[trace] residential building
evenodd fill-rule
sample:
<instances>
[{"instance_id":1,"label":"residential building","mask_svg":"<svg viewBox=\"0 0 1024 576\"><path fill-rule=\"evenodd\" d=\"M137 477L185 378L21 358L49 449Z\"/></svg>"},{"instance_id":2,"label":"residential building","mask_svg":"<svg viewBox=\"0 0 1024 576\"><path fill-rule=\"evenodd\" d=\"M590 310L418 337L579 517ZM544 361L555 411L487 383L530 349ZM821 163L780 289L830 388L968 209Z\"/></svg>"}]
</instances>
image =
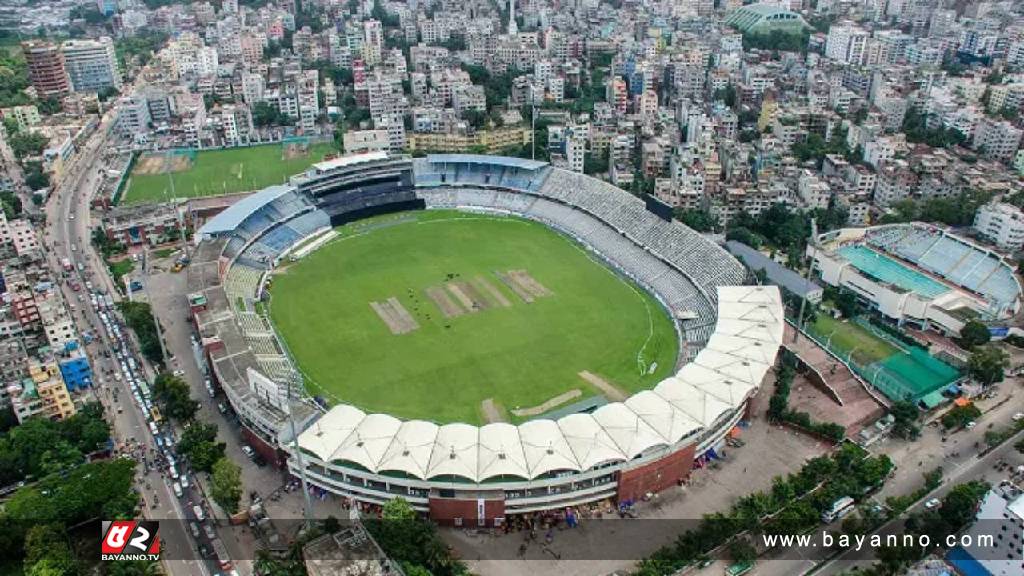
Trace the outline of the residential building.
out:
<instances>
[{"instance_id":1,"label":"residential building","mask_svg":"<svg viewBox=\"0 0 1024 576\"><path fill-rule=\"evenodd\" d=\"M122 82L113 42L109 37L103 37L97 40L67 40L62 45L64 63L72 89L77 92L89 91L94 92L100 92L109 88L120 89Z\"/></svg>"},{"instance_id":2,"label":"residential building","mask_svg":"<svg viewBox=\"0 0 1024 576\"><path fill-rule=\"evenodd\" d=\"M1024 247L1024 213L1016 206L1001 202L993 202L984 205L978 209L974 221L974 227L978 234L990 241L1003 250L1016 251Z\"/></svg>"},{"instance_id":3,"label":"residential building","mask_svg":"<svg viewBox=\"0 0 1024 576\"><path fill-rule=\"evenodd\" d=\"M45 41L29 41L22 43L22 52L25 58L30 81L40 97L45 98L55 97L59 98L67 94L72 90L65 67L65 59L64 55L56 44Z\"/></svg>"}]
</instances>

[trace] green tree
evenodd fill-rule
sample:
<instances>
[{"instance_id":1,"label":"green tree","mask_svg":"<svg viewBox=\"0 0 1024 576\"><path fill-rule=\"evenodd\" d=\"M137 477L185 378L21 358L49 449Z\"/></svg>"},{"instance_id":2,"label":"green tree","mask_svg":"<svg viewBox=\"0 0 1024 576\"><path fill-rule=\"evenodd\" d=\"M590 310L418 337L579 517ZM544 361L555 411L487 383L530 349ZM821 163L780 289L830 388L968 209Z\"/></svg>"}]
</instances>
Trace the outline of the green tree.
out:
<instances>
[{"instance_id":1,"label":"green tree","mask_svg":"<svg viewBox=\"0 0 1024 576\"><path fill-rule=\"evenodd\" d=\"M981 416L981 411L972 403L955 406L945 413L941 419L941 422L946 429L952 429L961 427L972 421L974 421Z\"/></svg>"},{"instance_id":2,"label":"green tree","mask_svg":"<svg viewBox=\"0 0 1024 576\"><path fill-rule=\"evenodd\" d=\"M226 444L216 441L217 429L212 423L195 422L183 432L177 446L178 453L186 456L194 469L206 472L212 472L213 465L224 456Z\"/></svg>"},{"instance_id":3,"label":"green tree","mask_svg":"<svg viewBox=\"0 0 1024 576\"><path fill-rule=\"evenodd\" d=\"M1008 355L1000 348L991 345L974 348L968 360L968 373L974 378L985 385L989 385L1000 382L1004 379L1004 371L1009 365Z\"/></svg>"},{"instance_id":4,"label":"green tree","mask_svg":"<svg viewBox=\"0 0 1024 576\"><path fill-rule=\"evenodd\" d=\"M130 302L123 300L117 304L129 327L134 331L140 343L140 347L144 356L149 360L157 364L163 364L163 354L153 315L149 304L142 302Z\"/></svg>"},{"instance_id":5,"label":"green tree","mask_svg":"<svg viewBox=\"0 0 1024 576\"><path fill-rule=\"evenodd\" d=\"M909 400L904 399L894 402L890 410L894 420L892 432L896 437L902 438L908 440L916 440L920 435L920 427L917 423L920 415L920 412L915 403Z\"/></svg>"},{"instance_id":6,"label":"green tree","mask_svg":"<svg viewBox=\"0 0 1024 576\"><path fill-rule=\"evenodd\" d=\"M227 513L232 514L238 513L242 490L240 467L227 458L222 458L213 465L211 481L211 496Z\"/></svg>"},{"instance_id":7,"label":"green tree","mask_svg":"<svg viewBox=\"0 0 1024 576\"><path fill-rule=\"evenodd\" d=\"M965 348L970 349L988 343L991 337L988 327L984 324L976 320L971 320L966 323L960 332L960 339Z\"/></svg>"},{"instance_id":8,"label":"green tree","mask_svg":"<svg viewBox=\"0 0 1024 576\"><path fill-rule=\"evenodd\" d=\"M164 407L164 413L169 417L182 422L187 422L192 420L198 409L199 403L190 397L190 389L187 383L179 377L166 373L160 373L155 379L153 385L153 392L155 397Z\"/></svg>"},{"instance_id":9,"label":"green tree","mask_svg":"<svg viewBox=\"0 0 1024 576\"><path fill-rule=\"evenodd\" d=\"M46 136L40 133L27 131L20 131L8 138L8 142L16 158L20 160L26 157L37 156L43 152L49 140Z\"/></svg>"},{"instance_id":10,"label":"green tree","mask_svg":"<svg viewBox=\"0 0 1024 576\"><path fill-rule=\"evenodd\" d=\"M717 220L709 211L698 209L681 210L677 209L675 215L676 219L680 220L685 225L698 232L713 232L718 226Z\"/></svg>"}]
</instances>

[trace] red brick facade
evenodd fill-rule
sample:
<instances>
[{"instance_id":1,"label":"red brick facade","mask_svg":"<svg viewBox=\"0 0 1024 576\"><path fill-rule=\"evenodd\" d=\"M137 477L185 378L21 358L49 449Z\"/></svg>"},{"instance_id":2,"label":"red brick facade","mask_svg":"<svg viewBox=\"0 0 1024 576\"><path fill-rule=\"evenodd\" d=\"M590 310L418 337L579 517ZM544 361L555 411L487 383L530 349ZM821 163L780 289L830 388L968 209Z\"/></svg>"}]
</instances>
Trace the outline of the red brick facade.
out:
<instances>
[{"instance_id":1,"label":"red brick facade","mask_svg":"<svg viewBox=\"0 0 1024 576\"><path fill-rule=\"evenodd\" d=\"M656 461L620 473L617 498L620 502L628 499L637 500L648 492L656 493L672 486L688 477L692 469L696 446L694 444Z\"/></svg>"},{"instance_id":2,"label":"red brick facade","mask_svg":"<svg viewBox=\"0 0 1024 576\"><path fill-rule=\"evenodd\" d=\"M456 519L460 519L463 527L479 527L479 499L455 498L443 498L431 496L429 500L429 515L432 520L445 525L457 525ZM484 526L494 526L494 518L504 518L505 512L504 499L483 499Z\"/></svg>"}]
</instances>

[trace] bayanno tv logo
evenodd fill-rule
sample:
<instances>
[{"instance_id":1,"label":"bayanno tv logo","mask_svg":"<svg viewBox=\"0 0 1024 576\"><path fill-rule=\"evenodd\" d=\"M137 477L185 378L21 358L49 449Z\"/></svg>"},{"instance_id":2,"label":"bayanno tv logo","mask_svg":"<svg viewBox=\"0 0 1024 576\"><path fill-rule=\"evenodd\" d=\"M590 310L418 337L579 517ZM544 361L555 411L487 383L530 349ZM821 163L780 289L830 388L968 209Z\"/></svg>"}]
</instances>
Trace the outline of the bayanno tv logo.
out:
<instances>
[{"instance_id":1,"label":"bayanno tv logo","mask_svg":"<svg viewBox=\"0 0 1024 576\"><path fill-rule=\"evenodd\" d=\"M102 522L101 560L159 560L160 554L160 542L158 534L158 522L152 521L119 520Z\"/></svg>"}]
</instances>

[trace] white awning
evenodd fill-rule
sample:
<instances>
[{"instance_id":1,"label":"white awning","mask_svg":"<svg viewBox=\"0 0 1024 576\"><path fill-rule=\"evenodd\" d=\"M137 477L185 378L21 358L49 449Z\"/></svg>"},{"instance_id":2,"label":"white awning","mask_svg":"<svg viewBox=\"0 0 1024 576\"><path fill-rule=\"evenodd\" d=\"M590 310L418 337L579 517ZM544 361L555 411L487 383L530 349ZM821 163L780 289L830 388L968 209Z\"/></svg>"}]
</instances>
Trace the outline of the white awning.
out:
<instances>
[{"instance_id":1,"label":"white awning","mask_svg":"<svg viewBox=\"0 0 1024 576\"><path fill-rule=\"evenodd\" d=\"M615 461L627 460L628 458L596 420L589 414L572 414L558 420L558 424L566 440L573 452L582 470L587 470L599 464Z\"/></svg>"},{"instance_id":2,"label":"white awning","mask_svg":"<svg viewBox=\"0 0 1024 576\"><path fill-rule=\"evenodd\" d=\"M478 481L477 459L478 453L479 428L461 423L444 425L440 427L434 442L433 450L427 470L427 478L448 475L460 476L472 481Z\"/></svg>"},{"instance_id":3,"label":"white awning","mask_svg":"<svg viewBox=\"0 0 1024 576\"><path fill-rule=\"evenodd\" d=\"M498 476L516 476L526 479L530 477L518 428L510 424L504 423L492 423L479 428L478 476L481 481Z\"/></svg>"},{"instance_id":4,"label":"white awning","mask_svg":"<svg viewBox=\"0 0 1024 576\"><path fill-rule=\"evenodd\" d=\"M354 462L374 472L378 470L380 462L393 442L394 437L401 425L401 421L389 415L383 414L370 414L365 417L354 431L344 440L342 444L332 457L332 460L345 460Z\"/></svg>"},{"instance_id":5,"label":"white awning","mask_svg":"<svg viewBox=\"0 0 1024 576\"><path fill-rule=\"evenodd\" d=\"M569 470L580 471L581 467L558 425L555 421L543 419L526 422L518 427L527 465L531 478L537 478L549 472L559 470Z\"/></svg>"},{"instance_id":6,"label":"white awning","mask_svg":"<svg viewBox=\"0 0 1024 576\"><path fill-rule=\"evenodd\" d=\"M402 472L421 479L426 479L428 467L439 427L433 423L417 420L404 422L395 434L394 439L377 466L379 471L395 471Z\"/></svg>"}]
</instances>

